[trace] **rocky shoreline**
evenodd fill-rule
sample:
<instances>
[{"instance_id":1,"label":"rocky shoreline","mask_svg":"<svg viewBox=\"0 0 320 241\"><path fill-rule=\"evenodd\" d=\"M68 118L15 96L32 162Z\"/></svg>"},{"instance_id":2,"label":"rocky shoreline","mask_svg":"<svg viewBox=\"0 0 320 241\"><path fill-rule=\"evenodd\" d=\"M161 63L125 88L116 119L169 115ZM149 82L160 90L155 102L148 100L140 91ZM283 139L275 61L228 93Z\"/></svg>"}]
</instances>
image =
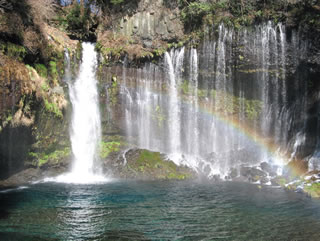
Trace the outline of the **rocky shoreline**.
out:
<instances>
[{"instance_id":1,"label":"rocky shoreline","mask_svg":"<svg viewBox=\"0 0 320 241\"><path fill-rule=\"evenodd\" d=\"M300 177L294 174L287 169L284 171L285 175L277 175L277 166L272 166L265 162L263 162L258 166L251 167L243 165L238 168L232 168L227 177L221 177L217 175L208 178L206 175L198 170L194 170L186 166L178 166L172 161L168 159L166 155L158 152L153 152L148 150L133 148L125 148L121 148L109 151L108 156L102 160L102 165L103 173L116 179L148 181L171 180L199 180L218 181L247 182L258 185L278 186L286 190L301 193L314 198L320 198L320 172L311 172ZM41 166L32 166L18 173L13 175L7 179L0 181L0 189L3 190L10 188L37 182L49 177L55 177L69 171L71 156L63 158L58 162L54 160L50 160Z\"/></svg>"}]
</instances>

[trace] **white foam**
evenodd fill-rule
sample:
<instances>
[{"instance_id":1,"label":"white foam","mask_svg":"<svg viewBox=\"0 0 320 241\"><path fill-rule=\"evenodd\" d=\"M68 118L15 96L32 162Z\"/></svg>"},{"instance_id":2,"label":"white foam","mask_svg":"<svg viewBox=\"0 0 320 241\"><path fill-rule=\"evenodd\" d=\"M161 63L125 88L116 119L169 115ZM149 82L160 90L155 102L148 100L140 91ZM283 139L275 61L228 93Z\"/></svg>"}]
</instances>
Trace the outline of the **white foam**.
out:
<instances>
[{"instance_id":1,"label":"white foam","mask_svg":"<svg viewBox=\"0 0 320 241\"><path fill-rule=\"evenodd\" d=\"M45 182L55 182L59 183L76 184L101 184L110 182L113 180L110 178L108 178L102 175L97 175L86 173L83 174L85 175L79 175L79 173L74 173L73 172L69 173L63 174L57 177L50 178L46 178L42 181Z\"/></svg>"},{"instance_id":2,"label":"white foam","mask_svg":"<svg viewBox=\"0 0 320 241\"><path fill-rule=\"evenodd\" d=\"M20 186L16 188L12 188L0 191L0 193L7 193L12 191L21 190L29 188L30 187L24 186Z\"/></svg>"}]
</instances>

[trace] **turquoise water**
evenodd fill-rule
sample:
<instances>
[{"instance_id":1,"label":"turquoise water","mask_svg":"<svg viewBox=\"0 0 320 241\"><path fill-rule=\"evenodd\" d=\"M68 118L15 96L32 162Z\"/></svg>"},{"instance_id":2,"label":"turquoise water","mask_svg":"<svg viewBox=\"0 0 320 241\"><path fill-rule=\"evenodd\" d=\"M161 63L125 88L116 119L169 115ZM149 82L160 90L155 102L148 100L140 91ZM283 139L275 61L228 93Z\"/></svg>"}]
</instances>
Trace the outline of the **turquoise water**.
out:
<instances>
[{"instance_id":1,"label":"turquoise water","mask_svg":"<svg viewBox=\"0 0 320 241\"><path fill-rule=\"evenodd\" d=\"M309 199L303 195L270 187L260 187L250 184L226 182L217 183L183 182L166 181L160 182L135 182L118 181L100 185L76 185L52 183L47 183L31 185L24 189L0 192L0 240L255 240L320 240L320 201Z\"/></svg>"}]
</instances>

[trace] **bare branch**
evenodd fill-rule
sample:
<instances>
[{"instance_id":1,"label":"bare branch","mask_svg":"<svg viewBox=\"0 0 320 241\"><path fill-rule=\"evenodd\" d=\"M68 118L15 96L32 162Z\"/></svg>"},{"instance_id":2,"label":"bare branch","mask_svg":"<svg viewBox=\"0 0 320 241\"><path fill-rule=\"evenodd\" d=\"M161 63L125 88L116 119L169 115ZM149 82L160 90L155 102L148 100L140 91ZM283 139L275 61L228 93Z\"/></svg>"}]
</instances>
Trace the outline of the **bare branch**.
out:
<instances>
[{"instance_id":1,"label":"bare branch","mask_svg":"<svg viewBox=\"0 0 320 241\"><path fill-rule=\"evenodd\" d=\"M0 12L3 12L5 8L7 10L12 10L13 8L12 3L8 2L8 0L0 0Z\"/></svg>"}]
</instances>

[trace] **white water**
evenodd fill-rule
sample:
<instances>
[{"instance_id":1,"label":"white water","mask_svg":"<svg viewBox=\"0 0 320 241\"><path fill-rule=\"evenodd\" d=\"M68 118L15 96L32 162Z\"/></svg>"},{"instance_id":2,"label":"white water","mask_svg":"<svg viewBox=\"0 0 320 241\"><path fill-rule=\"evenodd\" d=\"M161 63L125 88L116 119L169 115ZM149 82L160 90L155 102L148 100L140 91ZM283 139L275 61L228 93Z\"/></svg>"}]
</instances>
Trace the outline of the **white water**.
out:
<instances>
[{"instance_id":1,"label":"white water","mask_svg":"<svg viewBox=\"0 0 320 241\"><path fill-rule=\"evenodd\" d=\"M97 62L97 57L94 49L94 45L90 43L83 43L82 46L83 50L82 54L83 54L82 62L80 66L80 72L74 83L69 79L68 81L70 98L72 105L72 119L70 131L73 159L73 164L71 172L60 176L55 179L54 181L72 183L80 183L84 184L88 183L103 182L107 180L102 176L99 169L99 159L98 155L99 151L99 145L101 137L101 125L98 101L97 81L95 77L95 73ZM68 74L70 71L66 71Z\"/></svg>"},{"instance_id":2,"label":"white water","mask_svg":"<svg viewBox=\"0 0 320 241\"><path fill-rule=\"evenodd\" d=\"M187 165L210 177L219 174L223 177L228 175L231 169L237 169L239 174L240 166L259 166L261 162L266 162L275 167L281 172L281 167L284 163L280 154L286 152L290 137L288 133L294 129L293 120L294 116L304 116L306 108L286 108L290 93L303 89L306 94L305 84L298 81L293 85L286 82L289 64L295 59L297 63L293 62L294 67L298 65L299 58L293 48L303 55L305 47L295 31L288 35L284 25L268 22L249 29L237 32L223 25L219 26L217 36L207 38L199 49L187 48L174 49L164 54L164 62L157 65L147 64L142 68L138 69L124 68L117 74L123 78L121 95L122 111L125 116L123 126L129 139L139 147L168 154L169 158L179 165ZM211 114L211 112L219 113L241 123L251 118L250 128L252 132L250 137ZM279 156L269 153L267 149L256 141L262 138L267 142L269 138L279 147ZM240 70L234 69L234 56L238 56ZM233 47L234 39L238 39L239 44L238 53ZM237 97L238 101L233 101L227 94ZM251 116L255 111L259 111L259 116ZM256 106L252 112L253 100ZM246 62L249 58L253 62Z\"/></svg>"},{"instance_id":3,"label":"white water","mask_svg":"<svg viewBox=\"0 0 320 241\"><path fill-rule=\"evenodd\" d=\"M184 47L179 51L171 51L171 53L165 52L165 62L169 72L169 110L170 110L168 119L170 124L168 129L169 133L170 153L175 154L179 154L181 151L181 138L180 121L181 123L180 116L180 107L178 97L178 88L180 81L180 74L182 67L183 63L184 51Z\"/></svg>"}]
</instances>

